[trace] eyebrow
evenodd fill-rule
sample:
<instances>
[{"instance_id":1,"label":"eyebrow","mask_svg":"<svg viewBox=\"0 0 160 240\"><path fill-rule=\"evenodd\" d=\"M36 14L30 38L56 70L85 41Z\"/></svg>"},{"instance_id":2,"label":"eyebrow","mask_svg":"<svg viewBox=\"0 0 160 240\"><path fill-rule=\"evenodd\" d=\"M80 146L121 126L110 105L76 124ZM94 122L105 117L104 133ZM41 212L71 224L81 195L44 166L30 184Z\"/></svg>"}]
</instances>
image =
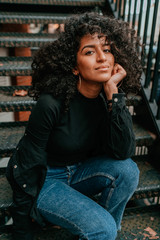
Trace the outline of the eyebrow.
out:
<instances>
[{"instance_id":1,"label":"eyebrow","mask_svg":"<svg viewBox=\"0 0 160 240\"><path fill-rule=\"evenodd\" d=\"M86 48L95 48L95 45L87 45L83 47L81 51L81 52ZM101 46L106 46L110 45L110 44L106 42L106 43Z\"/></svg>"}]
</instances>

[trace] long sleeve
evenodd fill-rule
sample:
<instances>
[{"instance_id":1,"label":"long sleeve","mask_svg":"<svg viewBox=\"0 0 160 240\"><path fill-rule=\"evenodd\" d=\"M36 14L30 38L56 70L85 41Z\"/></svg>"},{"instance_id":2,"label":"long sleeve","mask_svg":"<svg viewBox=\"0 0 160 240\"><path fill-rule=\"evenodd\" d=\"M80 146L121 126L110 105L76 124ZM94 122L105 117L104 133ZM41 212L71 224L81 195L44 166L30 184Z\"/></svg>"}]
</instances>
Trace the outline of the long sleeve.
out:
<instances>
[{"instance_id":1,"label":"long sleeve","mask_svg":"<svg viewBox=\"0 0 160 240\"><path fill-rule=\"evenodd\" d=\"M8 174L7 173L8 180L11 173L14 179L25 192L35 197L39 189L42 185L44 180L46 170L47 162L47 155L46 150L47 142L57 118L58 118L58 111L57 102L53 99L51 95L47 94L41 96L32 112L24 135L20 141L14 153L9 162L7 170Z\"/></svg>"},{"instance_id":2,"label":"long sleeve","mask_svg":"<svg viewBox=\"0 0 160 240\"><path fill-rule=\"evenodd\" d=\"M132 119L127 107L126 108L124 93L119 93L117 94L113 94L112 103L112 111L107 113L107 119L106 130L104 138L105 138L104 143L104 149L107 153L108 150L110 152L112 156L116 157L118 159L125 159L132 156L134 154L135 150L135 137L133 132Z\"/></svg>"}]
</instances>

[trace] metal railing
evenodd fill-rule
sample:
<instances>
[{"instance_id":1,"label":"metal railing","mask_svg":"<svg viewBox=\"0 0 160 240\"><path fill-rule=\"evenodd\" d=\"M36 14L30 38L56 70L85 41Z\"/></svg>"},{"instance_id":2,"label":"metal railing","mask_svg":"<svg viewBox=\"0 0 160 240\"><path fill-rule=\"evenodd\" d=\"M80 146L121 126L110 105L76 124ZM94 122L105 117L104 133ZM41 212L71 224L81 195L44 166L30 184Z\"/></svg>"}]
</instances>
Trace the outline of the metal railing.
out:
<instances>
[{"instance_id":1,"label":"metal railing","mask_svg":"<svg viewBox=\"0 0 160 240\"><path fill-rule=\"evenodd\" d=\"M136 34L141 38L141 42L143 46L143 51L140 52L140 56L142 61L143 70L142 79L142 90L144 97L147 102L148 106L157 130L157 134L158 134L160 138L160 0L108 0L114 15L117 18L122 19L130 24L130 27L132 27L136 30Z\"/></svg>"}]
</instances>

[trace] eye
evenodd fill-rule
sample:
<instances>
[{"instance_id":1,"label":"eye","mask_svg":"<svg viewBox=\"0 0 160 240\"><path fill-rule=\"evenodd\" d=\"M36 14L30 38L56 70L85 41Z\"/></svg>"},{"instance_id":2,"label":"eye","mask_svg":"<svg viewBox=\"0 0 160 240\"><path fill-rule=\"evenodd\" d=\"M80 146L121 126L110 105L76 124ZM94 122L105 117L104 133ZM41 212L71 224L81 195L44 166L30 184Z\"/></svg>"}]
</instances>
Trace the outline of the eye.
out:
<instances>
[{"instance_id":1,"label":"eye","mask_svg":"<svg viewBox=\"0 0 160 240\"><path fill-rule=\"evenodd\" d=\"M95 52L94 51L90 51L92 50L88 51L84 54L87 55L91 55Z\"/></svg>"},{"instance_id":2,"label":"eye","mask_svg":"<svg viewBox=\"0 0 160 240\"><path fill-rule=\"evenodd\" d=\"M105 53L109 53L107 52L111 53L111 50L109 49L105 49L103 50Z\"/></svg>"}]
</instances>

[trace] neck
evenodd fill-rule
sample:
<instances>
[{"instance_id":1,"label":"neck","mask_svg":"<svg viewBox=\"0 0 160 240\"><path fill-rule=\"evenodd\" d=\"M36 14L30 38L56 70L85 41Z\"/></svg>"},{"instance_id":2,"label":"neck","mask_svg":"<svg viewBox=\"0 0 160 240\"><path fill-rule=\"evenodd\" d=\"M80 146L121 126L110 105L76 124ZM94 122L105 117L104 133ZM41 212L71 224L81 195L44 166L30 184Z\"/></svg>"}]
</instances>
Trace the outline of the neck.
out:
<instances>
[{"instance_id":1,"label":"neck","mask_svg":"<svg viewBox=\"0 0 160 240\"><path fill-rule=\"evenodd\" d=\"M100 83L95 83L87 81L82 80L78 82L78 86L77 87L79 92L83 95L88 98L96 98L99 94L102 88L102 84Z\"/></svg>"}]
</instances>

